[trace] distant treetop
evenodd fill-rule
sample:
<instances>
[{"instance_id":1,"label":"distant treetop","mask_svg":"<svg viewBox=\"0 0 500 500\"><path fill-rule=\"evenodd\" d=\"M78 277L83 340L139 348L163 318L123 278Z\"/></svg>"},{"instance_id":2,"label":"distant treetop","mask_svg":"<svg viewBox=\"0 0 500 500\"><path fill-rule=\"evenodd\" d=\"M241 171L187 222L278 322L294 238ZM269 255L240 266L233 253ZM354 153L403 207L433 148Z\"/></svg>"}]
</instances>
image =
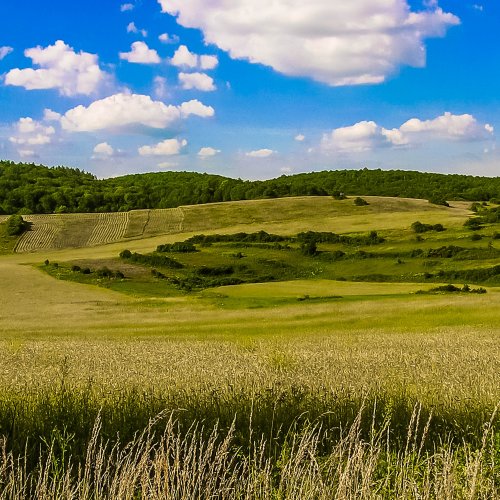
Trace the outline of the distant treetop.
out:
<instances>
[{"instance_id":1,"label":"distant treetop","mask_svg":"<svg viewBox=\"0 0 500 500\"><path fill-rule=\"evenodd\" d=\"M435 200L459 200L482 201L500 198L500 178L491 178L460 175L450 175L394 170L352 170L324 171L283 176L265 181L249 181L208 174L189 172L168 172L137 174L100 180L93 175L78 169L63 167L48 167L32 164L18 164L8 161L0 161L0 213L7 214L94 212L111 212L138 209L171 208L183 205L294 196L332 196L338 199L339 195L408 197Z\"/></svg>"}]
</instances>

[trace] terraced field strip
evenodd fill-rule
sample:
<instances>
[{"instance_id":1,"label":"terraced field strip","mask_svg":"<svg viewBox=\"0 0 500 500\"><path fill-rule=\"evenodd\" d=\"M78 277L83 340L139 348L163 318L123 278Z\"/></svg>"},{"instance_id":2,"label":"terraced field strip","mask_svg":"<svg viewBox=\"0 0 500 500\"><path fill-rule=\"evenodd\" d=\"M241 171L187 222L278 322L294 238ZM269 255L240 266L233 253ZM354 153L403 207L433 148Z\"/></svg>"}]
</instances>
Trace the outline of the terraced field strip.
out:
<instances>
[{"instance_id":1,"label":"terraced field strip","mask_svg":"<svg viewBox=\"0 0 500 500\"><path fill-rule=\"evenodd\" d=\"M87 242L87 246L92 246L109 243L122 240L125 236L129 221L129 212L118 212L116 213L103 213L97 214L97 221Z\"/></svg>"},{"instance_id":2,"label":"terraced field strip","mask_svg":"<svg viewBox=\"0 0 500 500\"><path fill-rule=\"evenodd\" d=\"M184 214L182 208L175 208L171 209L162 209L150 210L149 219L144 232L149 235L160 234L166 234L176 232L181 232L184 218Z\"/></svg>"},{"instance_id":3,"label":"terraced field strip","mask_svg":"<svg viewBox=\"0 0 500 500\"><path fill-rule=\"evenodd\" d=\"M54 248L54 244L57 236L62 229L64 224L62 217L59 215L27 215L22 217L27 221L31 223L31 228L22 235L16 246L15 251L20 253L36 251L42 249L47 249Z\"/></svg>"},{"instance_id":4,"label":"terraced field strip","mask_svg":"<svg viewBox=\"0 0 500 500\"><path fill-rule=\"evenodd\" d=\"M86 246L92 232L97 223L97 218L98 214L65 214L60 216L63 222L63 226L56 236L54 243L54 248L69 248L82 247Z\"/></svg>"},{"instance_id":5,"label":"terraced field strip","mask_svg":"<svg viewBox=\"0 0 500 500\"><path fill-rule=\"evenodd\" d=\"M130 238L139 237L144 234L145 228L148 223L149 219L150 210L134 210L129 212L128 223L124 236L126 238Z\"/></svg>"}]
</instances>

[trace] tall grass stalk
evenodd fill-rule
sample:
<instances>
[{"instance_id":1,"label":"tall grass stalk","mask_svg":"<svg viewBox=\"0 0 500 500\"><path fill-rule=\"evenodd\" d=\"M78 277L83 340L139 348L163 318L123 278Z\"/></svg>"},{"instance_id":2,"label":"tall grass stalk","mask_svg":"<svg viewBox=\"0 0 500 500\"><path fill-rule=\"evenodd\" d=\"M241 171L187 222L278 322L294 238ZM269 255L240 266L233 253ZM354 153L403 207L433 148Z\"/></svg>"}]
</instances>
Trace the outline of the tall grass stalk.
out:
<instances>
[{"instance_id":1,"label":"tall grass stalk","mask_svg":"<svg viewBox=\"0 0 500 500\"><path fill-rule=\"evenodd\" d=\"M186 430L178 421L176 412L164 412L151 420L145 429L128 442L112 444L102 436L102 416L97 416L82 462L74 461L72 456L61 462L60 449L50 445L40 456L37 466L30 470L26 456L15 457L8 449L6 441L2 442L0 458L0 499L7 499L187 499L215 498L220 499L369 499L392 498L417 499L491 499L500 497L500 447L494 425L495 415L485 424L480 446L474 447L466 443L456 447L446 440L429 450L424 445L432 418L422 422L422 407L415 405L407 430L407 440L402 448L390 440L391 421L378 422L374 411L369 437L364 439L363 425L367 409L361 408L351 425L344 430L327 453L322 452L330 431L319 424L309 424L286 433L278 457L268 451L274 447L267 437L252 431L247 453L239 445L234 422L226 431L216 424L207 430L202 422L195 422Z\"/></svg>"}]
</instances>

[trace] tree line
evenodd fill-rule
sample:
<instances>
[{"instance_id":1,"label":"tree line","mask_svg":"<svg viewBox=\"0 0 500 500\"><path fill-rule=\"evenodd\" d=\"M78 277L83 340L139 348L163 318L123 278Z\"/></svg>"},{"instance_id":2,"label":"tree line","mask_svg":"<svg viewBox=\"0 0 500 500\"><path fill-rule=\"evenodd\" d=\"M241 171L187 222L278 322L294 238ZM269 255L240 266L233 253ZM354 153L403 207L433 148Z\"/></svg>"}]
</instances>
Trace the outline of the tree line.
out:
<instances>
[{"instance_id":1,"label":"tree line","mask_svg":"<svg viewBox=\"0 0 500 500\"><path fill-rule=\"evenodd\" d=\"M182 205L295 196L337 196L341 195L389 196L427 199L485 201L500 199L500 178L493 178L450 174L450 175L397 170L345 170L313 172L286 176L264 181L250 181L203 173L185 172L169 172L138 174L106 179L100 179L79 169L0 161L0 214L11 214L85 212L112 212L139 209L170 208Z\"/></svg>"}]
</instances>

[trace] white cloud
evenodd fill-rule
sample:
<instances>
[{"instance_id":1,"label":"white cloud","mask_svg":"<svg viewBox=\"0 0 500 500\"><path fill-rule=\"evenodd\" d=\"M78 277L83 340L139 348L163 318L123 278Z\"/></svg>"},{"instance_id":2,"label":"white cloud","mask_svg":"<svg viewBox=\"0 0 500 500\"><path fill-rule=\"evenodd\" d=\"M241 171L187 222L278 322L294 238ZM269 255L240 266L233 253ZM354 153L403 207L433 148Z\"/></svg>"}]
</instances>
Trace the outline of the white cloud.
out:
<instances>
[{"instance_id":1,"label":"white cloud","mask_svg":"<svg viewBox=\"0 0 500 500\"><path fill-rule=\"evenodd\" d=\"M26 117L21 119L14 125L15 135L9 137L9 141L14 144L21 145L38 146L51 143L55 132L54 126L46 126L39 122L29 117Z\"/></svg>"},{"instance_id":2,"label":"white cloud","mask_svg":"<svg viewBox=\"0 0 500 500\"><path fill-rule=\"evenodd\" d=\"M126 3L121 5L120 10L121 12L132 11L134 8L135 7L134 4L130 3Z\"/></svg>"},{"instance_id":3,"label":"white cloud","mask_svg":"<svg viewBox=\"0 0 500 500\"><path fill-rule=\"evenodd\" d=\"M260 150L256 150L245 153L247 157L262 158L269 157L275 153L276 152L270 149L258 149Z\"/></svg>"},{"instance_id":4,"label":"white cloud","mask_svg":"<svg viewBox=\"0 0 500 500\"><path fill-rule=\"evenodd\" d=\"M12 52L13 52L13 48L8 46L0 46L0 60L4 59L4 58Z\"/></svg>"},{"instance_id":5,"label":"white cloud","mask_svg":"<svg viewBox=\"0 0 500 500\"><path fill-rule=\"evenodd\" d=\"M203 117L213 116L215 112L213 108L203 105L200 101L194 100L183 103L179 106L167 105L160 101L154 101L148 96L144 95L119 93L103 99L95 101L87 107L81 105L67 111L61 119L62 128L67 131L82 132L110 129L110 130L133 126L144 126L159 129L166 128L182 118L192 115Z\"/></svg>"},{"instance_id":6,"label":"white cloud","mask_svg":"<svg viewBox=\"0 0 500 500\"><path fill-rule=\"evenodd\" d=\"M18 153L21 158L32 157L37 157L37 154L34 152L36 151L25 149L22 149L18 150Z\"/></svg>"},{"instance_id":7,"label":"white cloud","mask_svg":"<svg viewBox=\"0 0 500 500\"><path fill-rule=\"evenodd\" d=\"M186 73L180 72L178 76L181 83L183 89L194 89L202 91L213 91L217 89L212 78L204 73L193 72L195 73Z\"/></svg>"},{"instance_id":8,"label":"white cloud","mask_svg":"<svg viewBox=\"0 0 500 500\"><path fill-rule=\"evenodd\" d=\"M187 140L167 139L153 146L148 146L146 145L139 148L138 151L141 156L169 156L176 155L180 153L181 149L187 145Z\"/></svg>"},{"instance_id":9,"label":"white cloud","mask_svg":"<svg viewBox=\"0 0 500 500\"><path fill-rule=\"evenodd\" d=\"M50 121L59 122L60 120L62 115L48 108L44 108L44 121L45 121L52 122Z\"/></svg>"},{"instance_id":10,"label":"white cloud","mask_svg":"<svg viewBox=\"0 0 500 500\"><path fill-rule=\"evenodd\" d=\"M211 55L202 55L200 56L199 57L199 65L201 69L206 70L211 70L216 68L218 64L218 60L217 56Z\"/></svg>"},{"instance_id":11,"label":"white cloud","mask_svg":"<svg viewBox=\"0 0 500 500\"><path fill-rule=\"evenodd\" d=\"M99 68L97 55L84 52L78 53L59 39L56 43L45 48L39 46L25 51L25 56L32 59L34 65L40 66L40 69L13 69L5 75L5 85L21 86L29 90L42 89L58 89L62 95L73 96L78 94L89 95L97 91L109 76Z\"/></svg>"},{"instance_id":12,"label":"white cloud","mask_svg":"<svg viewBox=\"0 0 500 500\"><path fill-rule=\"evenodd\" d=\"M127 26L127 33L139 34L140 33L143 37L147 37L149 35L148 34L147 30L143 29L138 29L134 22L130 22Z\"/></svg>"},{"instance_id":13,"label":"white cloud","mask_svg":"<svg viewBox=\"0 0 500 500\"><path fill-rule=\"evenodd\" d=\"M481 124L470 114L456 115L447 112L431 120L423 121L417 118L413 118L402 124L399 128L387 129L380 126L375 121L362 121L350 126L335 129L324 135L321 143L323 150L351 153L367 151L382 147L395 147L416 145L433 140L448 140L469 141L486 139L492 135L494 130L490 124Z\"/></svg>"},{"instance_id":14,"label":"white cloud","mask_svg":"<svg viewBox=\"0 0 500 500\"><path fill-rule=\"evenodd\" d=\"M305 140L305 136L303 134L299 134L297 135L296 135L294 139L296 140L294 141L303 142Z\"/></svg>"},{"instance_id":15,"label":"white cloud","mask_svg":"<svg viewBox=\"0 0 500 500\"><path fill-rule=\"evenodd\" d=\"M113 147L106 142L105 142L97 144L94 148L93 152L96 156L103 157L110 157L114 155L115 151Z\"/></svg>"},{"instance_id":16,"label":"white cloud","mask_svg":"<svg viewBox=\"0 0 500 500\"><path fill-rule=\"evenodd\" d=\"M161 162L156 165L160 168L163 169L165 169L174 168L178 166L178 163L174 162Z\"/></svg>"},{"instance_id":17,"label":"white cloud","mask_svg":"<svg viewBox=\"0 0 500 500\"><path fill-rule=\"evenodd\" d=\"M202 147L197 154L198 154L198 156L202 158L206 158L214 156L219 153L220 153L220 150L212 148L213 147Z\"/></svg>"},{"instance_id":18,"label":"white cloud","mask_svg":"<svg viewBox=\"0 0 500 500\"><path fill-rule=\"evenodd\" d=\"M293 169L290 167L282 167L281 169L280 167L280 172L285 175L292 173Z\"/></svg>"},{"instance_id":19,"label":"white cloud","mask_svg":"<svg viewBox=\"0 0 500 500\"><path fill-rule=\"evenodd\" d=\"M482 12L484 11L484 9L483 5L477 4L473 4L473 7L474 9L479 11Z\"/></svg>"},{"instance_id":20,"label":"white cloud","mask_svg":"<svg viewBox=\"0 0 500 500\"><path fill-rule=\"evenodd\" d=\"M131 44L131 52L120 52L119 55L120 59L125 60L131 63L148 64L157 64L161 62L161 60L156 50L150 49L146 43L141 41L137 41Z\"/></svg>"},{"instance_id":21,"label":"white cloud","mask_svg":"<svg viewBox=\"0 0 500 500\"><path fill-rule=\"evenodd\" d=\"M194 69L199 68L206 70L214 69L218 64L218 59L216 56L208 55L198 55L189 51L189 50L184 44L178 47L170 61L172 65L179 67L190 68Z\"/></svg>"},{"instance_id":22,"label":"white cloud","mask_svg":"<svg viewBox=\"0 0 500 500\"><path fill-rule=\"evenodd\" d=\"M215 112L214 108L205 105L199 101L195 99L182 103L180 107L181 114L185 117L192 115L201 117L206 118L214 116Z\"/></svg>"},{"instance_id":23,"label":"white cloud","mask_svg":"<svg viewBox=\"0 0 500 500\"><path fill-rule=\"evenodd\" d=\"M459 23L459 19L433 4L420 12L412 12L407 0L352 0L348 2L327 0L291 0L276 2L265 0L210 0L158 0L163 12L177 16L177 22L184 27L202 29L206 43L215 44L236 59L244 59L269 66L286 75L308 77L333 86L372 83L380 83L402 66L424 67L426 58L424 40L429 37L444 36L448 28Z\"/></svg>"},{"instance_id":24,"label":"white cloud","mask_svg":"<svg viewBox=\"0 0 500 500\"><path fill-rule=\"evenodd\" d=\"M162 43L169 44L174 44L179 42L179 37L176 35L170 35L166 33L162 33L164 34L160 34L158 38Z\"/></svg>"},{"instance_id":25,"label":"white cloud","mask_svg":"<svg viewBox=\"0 0 500 500\"><path fill-rule=\"evenodd\" d=\"M168 92L167 87L167 82L166 78L160 76L156 76L153 81L154 93L155 96L159 99L163 99L167 96Z\"/></svg>"},{"instance_id":26,"label":"white cloud","mask_svg":"<svg viewBox=\"0 0 500 500\"><path fill-rule=\"evenodd\" d=\"M422 135L449 139L468 140L474 140L486 138L494 132L494 128L488 124L480 124L471 114L455 115L448 112L434 119L422 121L417 118L410 119L400 127L401 132L409 136Z\"/></svg>"}]
</instances>

